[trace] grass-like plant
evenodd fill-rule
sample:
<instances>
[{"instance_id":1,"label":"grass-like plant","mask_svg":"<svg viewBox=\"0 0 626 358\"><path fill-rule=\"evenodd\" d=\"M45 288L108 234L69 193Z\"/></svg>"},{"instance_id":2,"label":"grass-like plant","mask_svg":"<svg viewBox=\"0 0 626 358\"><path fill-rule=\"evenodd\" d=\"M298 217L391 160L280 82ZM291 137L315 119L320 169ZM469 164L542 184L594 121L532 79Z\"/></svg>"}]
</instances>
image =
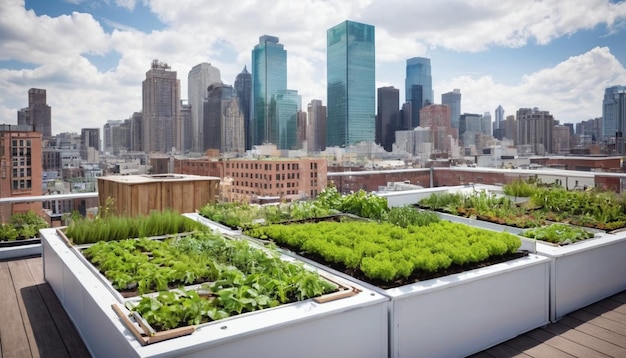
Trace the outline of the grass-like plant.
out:
<instances>
[{"instance_id":1,"label":"grass-like plant","mask_svg":"<svg viewBox=\"0 0 626 358\"><path fill-rule=\"evenodd\" d=\"M66 229L65 234L73 244L80 244L93 243L101 241L113 241L131 238L136 238L156 236L172 234L195 231L205 231L209 230L206 226L172 211L155 212L145 216L140 216L134 217L110 215L106 217L98 217L94 219L83 218L72 222Z\"/></svg>"}]
</instances>

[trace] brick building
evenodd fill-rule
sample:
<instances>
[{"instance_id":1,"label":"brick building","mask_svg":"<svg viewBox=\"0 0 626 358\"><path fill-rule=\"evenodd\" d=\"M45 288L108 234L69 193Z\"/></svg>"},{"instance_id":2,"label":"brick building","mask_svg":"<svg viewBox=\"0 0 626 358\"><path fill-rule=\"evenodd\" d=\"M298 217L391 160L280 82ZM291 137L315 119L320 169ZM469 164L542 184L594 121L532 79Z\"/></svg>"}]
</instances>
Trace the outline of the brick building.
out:
<instances>
[{"instance_id":1,"label":"brick building","mask_svg":"<svg viewBox=\"0 0 626 358\"><path fill-rule=\"evenodd\" d=\"M273 198L285 201L315 197L327 186L327 163L325 158L265 158L261 159L249 158L221 159L199 158L201 159L176 159L174 163L174 172L182 174L216 176L222 178L222 200L229 201L237 201L256 202L268 198Z\"/></svg>"},{"instance_id":2,"label":"brick building","mask_svg":"<svg viewBox=\"0 0 626 358\"><path fill-rule=\"evenodd\" d=\"M27 196L42 196L42 133L33 131L32 126L28 125L0 125L0 198ZM19 202L17 203L6 203L0 205L0 222L7 222L12 214L27 212L31 210L40 215L42 214L42 202Z\"/></svg>"}]
</instances>

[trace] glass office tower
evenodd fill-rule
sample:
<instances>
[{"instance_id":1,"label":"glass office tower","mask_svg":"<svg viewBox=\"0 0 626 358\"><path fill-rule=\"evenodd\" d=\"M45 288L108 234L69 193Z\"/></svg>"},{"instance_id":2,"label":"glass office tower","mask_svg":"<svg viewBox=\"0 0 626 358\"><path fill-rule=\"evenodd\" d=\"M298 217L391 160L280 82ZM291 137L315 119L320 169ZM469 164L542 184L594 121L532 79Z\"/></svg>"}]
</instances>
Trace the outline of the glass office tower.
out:
<instances>
[{"instance_id":1,"label":"glass office tower","mask_svg":"<svg viewBox=\"0 0 626 358\"><path fill-rule=\"evenodd\" d=\"M412 127L414 128L419 125L419 110L426 106L434 103L433 95L431 69L430 58L415 57L407 60L406 68L405 89L405 96L406 102L411 102L411 111Z\"/></svg>"},{"instance_id":2,"label":"glass office tower","mask_svg":"<svg viewBox=\"0 0 626 358\"><path fill-rule=\"evenodd\" d=\"M327 146L347 146L363 141L375 141L375 36L374 26L350 21L345 21L327 30Z\"/></svg>"},{"instance_id":3,"label":"glass office tower","mask_svg":"<svg viewBox=\"0 0 626 358\"><path fill-rule=\"evenodd\" d=\"M278 122L276 105L277 95L287 89L287 53L282 44L278 43L278 37L264 35L259 38L259 43L254 48L252 52L252 100L253 100L251 117L252 145L258 145L272 142L273 137L272 130L278 127Z\"/></svg>"}]
</instances>

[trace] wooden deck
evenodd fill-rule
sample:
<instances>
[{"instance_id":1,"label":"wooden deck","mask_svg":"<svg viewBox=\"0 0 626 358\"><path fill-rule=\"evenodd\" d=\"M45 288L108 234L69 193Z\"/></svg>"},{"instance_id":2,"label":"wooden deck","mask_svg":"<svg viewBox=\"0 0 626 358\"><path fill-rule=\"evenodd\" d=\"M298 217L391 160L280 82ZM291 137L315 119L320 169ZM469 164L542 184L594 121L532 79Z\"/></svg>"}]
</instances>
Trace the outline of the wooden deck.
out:
<instances>
[{"instance_id":1,"label":"wooden deck","mask_svg":"<svg viewBox=\"0 0 626 358\"><path fill-rule=\"evenodd\" d=\"M41 257L36 257L9 261L0 261L0 356L4 358L11 357L91 357L73 324L70 320L50 286L44 282L42 261Z\"/></svg>"},{"instance_id":2,"label":"wooden deck","mask_svg":"<svg viewBox=\"0 0 626 358\"><path fill-rule=\"evenodd\" d=\"M91 357L79 335L51 288L43 279L42 261L39 256L11 261L0 261L0 357ZM484 351L471 356L473 358L496 357L626 357L626 290L620 293L570 314L557 322L532 331Z\"/></svg>"}]
</instances>

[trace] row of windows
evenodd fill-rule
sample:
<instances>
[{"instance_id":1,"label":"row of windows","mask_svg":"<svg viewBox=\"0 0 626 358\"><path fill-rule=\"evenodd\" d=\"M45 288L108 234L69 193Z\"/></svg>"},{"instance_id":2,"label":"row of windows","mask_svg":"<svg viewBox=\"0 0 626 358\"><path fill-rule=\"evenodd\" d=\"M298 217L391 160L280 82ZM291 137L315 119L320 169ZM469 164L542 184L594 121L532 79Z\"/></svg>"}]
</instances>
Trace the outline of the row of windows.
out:
<instances>
[{"instance_id":1,"label":"row of windows","mask_svg":"<svg viewBox=\"0 0 626 358\"><path fill-rule=\"evenodd\" d=\"M32 181L29 179L22 179L18 180L13 180L12 182L12 186L13 190L26 189L31 189L32 187Z\"/></svg>"},{"instance_id":2,"label":"row of windows","mask_svg":"<svg viewBox=\"0 0 626 358\"><path fill-rule=\"evenodd\" d=\"M288 169L286 170L299 170L299 163L274 163L276 164L270 163L239 163L235 162L233 163L226 163L226 168L229 169L231 168L236 169L253 169L257 170L262 169L267 171L272 170L272 166L274 166L276 171Z\"/></svg>"},{"instance_id":3,"label":"row of windows","mask_svg":"<svg viewBox=\"0 0 626 358\"><path fill-rule=\"evenodd\" d=\"M13 178L20 177L31 177L32 175L31 171L31 167L23 167L19 168L15 167L12 170L12 174Z\"/></svg>"},{"instance_id":4,"label":"row of windows","mask_svg":"<svg viewBox=\"0 0 626 358\"><path fill-rule=\"evenodd\" d=\"M27 139L28 140L19 139L21 140L13 139L12 142L12 147L31 147L31 140Z\"/></svg>"},{"instance_id":5,"label":"row of windows","mask_svg":"<svg viewBox=\"0 0 626 358\"><path fill-rule=\"evenodd\" d=\"M234 186L241 186L258 188L267 189L272 189L272 184L263 183L263 184L256 182L246 182L248 181L242 182L236 181ZM286 186L288 188L297 188L299 183L295 182L287 182L285 186L285 184L286 183L278 183L276 184L276 188L283 188Z\"/></svg>"},{"instance_id":6,"label":"row of windows","mask_svg":"<svg viewBox=\"0 0 626 358\"><path fill-rule=\"evenodd\" d=\"M13 167L30 166L31 164L31 157L30 156L26 157L12 157Z\"/></svg>"},{"instance_id":7,"label":"row of windows","mask_svg":"<svg viewBox=\"0 0 626 358\"><path fill-rule=\"evenodd\" d=\"M252 191L240 189L236 189L232 191L237 194L258 195L259 193ZM297 195L299 191L295 190L289 190L285 191L276 193L276 195Z\"/></svg>"},{"instance_id":8,"label":"row of windows","mask_svg":"<svg viewBox=\"0 0 626 358\"><path fill-rule=\"evenodd\" d=\"M243 173L235 172L232 176L236 178L250 178L267 180L272 181L272 175L263 174L255 173L254 174L250 173ZM287 173L287 175L283 174L276 174L276 180L285 180L300 179L299 173Z\"/></svg>"}]
</instances>

